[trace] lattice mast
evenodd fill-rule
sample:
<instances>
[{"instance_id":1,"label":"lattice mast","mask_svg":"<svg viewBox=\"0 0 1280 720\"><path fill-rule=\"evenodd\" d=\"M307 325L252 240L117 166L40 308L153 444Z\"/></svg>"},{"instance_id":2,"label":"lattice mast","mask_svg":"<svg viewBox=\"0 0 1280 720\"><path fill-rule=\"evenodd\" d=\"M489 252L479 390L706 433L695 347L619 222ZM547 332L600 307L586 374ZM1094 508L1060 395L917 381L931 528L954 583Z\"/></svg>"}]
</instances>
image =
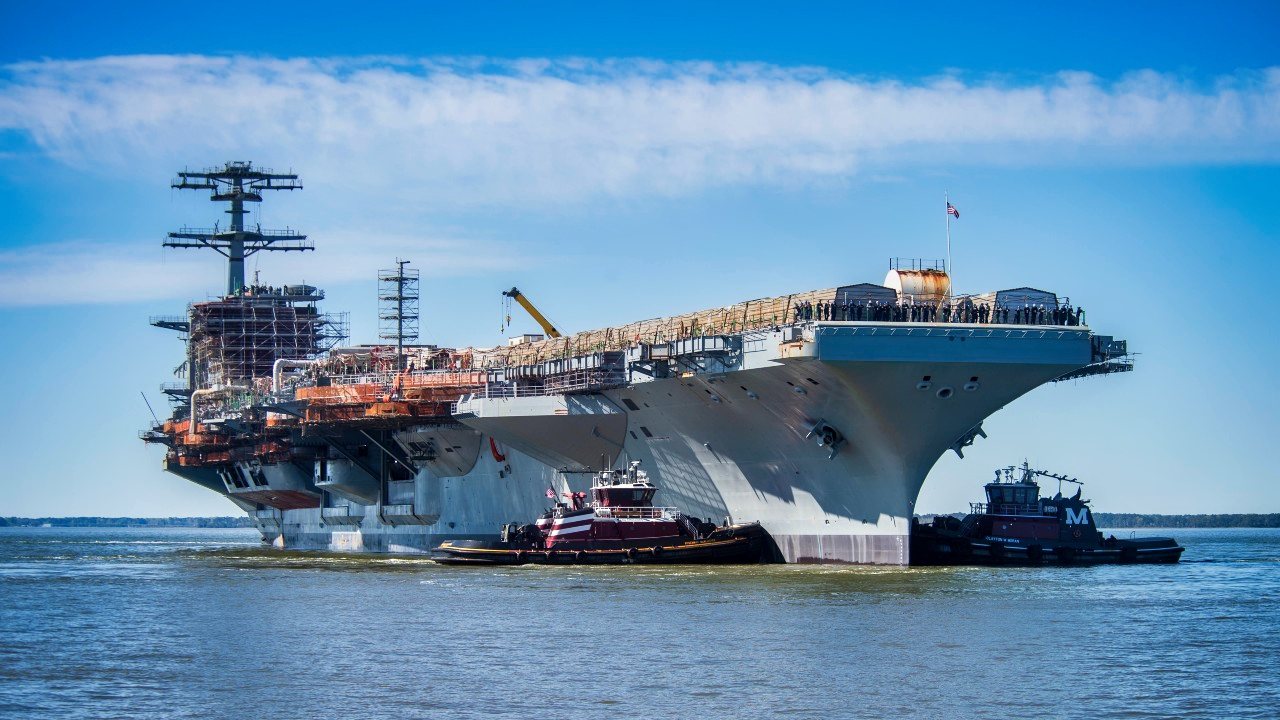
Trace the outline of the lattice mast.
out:
<instances>
[{"instance_id":1,"label":"lattice mast","mask_svg":"<svg viewBox=\"0 0 1280 720\"><path fill-rule=\"evenodd\" d=\"M314 246L306 241L306 236L287 228L283 230L263 230L259 224L250 229L245 228L245 203L262 202L262 190L302 190L298 175L290 173L276 173L268 169L253 167L251 162L232 161L219 168L208 168L200 172L181 171L170 187L177 189L210 189L212 202L229 202L230 228L223 230L217 224L212 228L183 228L176 232L170 232L164 246L176 248L211 248L228 258L228 295L238 294L245 286L245 258L259 251L300 251L313 250Z\"/></svg>"},{"instance_id":2,"label":"lattice mast","mask_svg":"<svg viewBox=\"0 0 1280 720\"><path fill-rule=\"evenodd\" d=\"M411 261L396 259L396 269L379 270L379 338L386 340L395 340L397 348L396 361L396 372L404 370L404 346L406 341L416 341L419 336L419 271L405 268Z\"/></svg>"}]
</instances>

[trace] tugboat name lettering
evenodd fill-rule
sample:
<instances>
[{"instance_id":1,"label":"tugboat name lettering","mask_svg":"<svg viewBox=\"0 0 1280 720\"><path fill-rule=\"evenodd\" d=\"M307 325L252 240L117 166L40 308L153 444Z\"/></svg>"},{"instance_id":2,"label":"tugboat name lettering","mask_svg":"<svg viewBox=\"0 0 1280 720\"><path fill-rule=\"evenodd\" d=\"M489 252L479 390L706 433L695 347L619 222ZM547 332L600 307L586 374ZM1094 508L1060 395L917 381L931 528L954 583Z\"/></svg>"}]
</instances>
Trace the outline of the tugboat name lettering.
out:
<instances>
[{"instance_id":1,"label":"tugboat name lettering","mask_svg":"<svg viewBox=\"0 0 1280 720\"><path fill-rule=\"evenodd\" d=\"M1074 508L1065 508L1066 514L1066 523L1069 525L1084 525L1088 524L1088 508L1080 508L1078 513Z\"/></svg>"}]
</instances>

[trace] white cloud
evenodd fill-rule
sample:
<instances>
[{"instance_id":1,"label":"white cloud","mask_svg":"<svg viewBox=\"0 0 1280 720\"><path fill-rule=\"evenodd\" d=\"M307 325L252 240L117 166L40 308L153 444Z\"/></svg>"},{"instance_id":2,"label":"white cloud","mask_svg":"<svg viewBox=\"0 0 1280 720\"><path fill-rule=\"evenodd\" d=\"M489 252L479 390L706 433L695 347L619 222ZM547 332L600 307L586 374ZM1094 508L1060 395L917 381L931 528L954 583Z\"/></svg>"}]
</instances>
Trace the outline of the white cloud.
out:
<instances>
[{"instance_id":1,"label":"white cloud","mask_svg":"<svg viewBox=\"0 0 1280 720\"><path fill-rule=\"evenodd\" d=\"M18 63L0 69L0 129L28 137L40 153L89 173L151 188L182 164L244 159L299 168L309 189L295 205L269 205L264 226L281 219L307 228L323 252L287 257L290 277L326 284L367 281L396 255L411 257L424 271L459 276L529 265L522 238L470 239L473 231L429 230L442 211L477 220L485 206L550 207L611 197L682 194L733 185L800 185L844 181L867 169L869 177L893 177L909 166L934 168L946 163L1186 163L1273 162L1280 158L1280 67L1249 71L1203 83L1143 70L1109 81L1070 71L1032 81L950 75L917 82L864 79L815 68L787 68L758 64L673 63L645 60L492 60L481 58L353 58L284 60L252 57L132 56ZM94 237L0 252L0 306L198 297L221 289L220 266L205 254L160 251L151 240ZM535 257L545 264L560 249L543 247ZM210 215L207 204L190 218L196 226ZM260 257L264 269L279 260Z\"/></svg>"},{"instance_id":2,"label":"white cloud","mask_svg":"<svg viewBox=\"0 0 1280 720\"><path fill-rule=\"evenodd\" d=\"M226 264L212 262L207 251L197 253L158 249L154 243L108 243L76 241L0 251L0 307L129 302L175 298L202 299L224 291ZM446 238L427 238L405 235L378 235L341 229L326 233L323 259L289 253L287 278L329 286L351 282L372 283L378 269L385 267L396 257L411 257L424 277L476 274L531 265L517 251L497 243ZM252 256L246 264L249 279L258 256Z\"/></svg>"},{"instance_id":3,"label":"white cloud","mask_svg":"<svg viewBox=\"0 0 1280 720\"><path fill-rule=\"evenodd\" d=\"M250 57L132 56L80 61L42 61L9 65L0 80L0 127L28 134L45 153L76 166L130 167L149 177L170 172L177 159L281 159L305 170L307 180L319 184L347 183L358 196L390 192L422 204L532 204L579 201L603 195L676 194L725 185L823 182L851 177L865 164L958 161L1031 163L1080 160L1133 163L1275 161L1280 155L1280 67L1242 73L1201 85L1150 71L1138 71L1113 82L1070 71L1031 82L946 76L916 83L864 79L811 68L785 68L756 64L671 63L642 60L528 60L361 58L280 60Z\"/></svg>"},{"instance_id":4,"label":"white cloud","mask_svg":"<svg viewBox=\"0 0 1280 720\"><path fill-rule=\"evenodd\" d=\"M153 249L150 253L132 251L127 247L111 248L95 242L66 242L0 251L0 306L16 306L115 302L191 296L193 289L203 291L208 279L208 265L189 260L170 258Z\"/></svg>"}]
</instances>

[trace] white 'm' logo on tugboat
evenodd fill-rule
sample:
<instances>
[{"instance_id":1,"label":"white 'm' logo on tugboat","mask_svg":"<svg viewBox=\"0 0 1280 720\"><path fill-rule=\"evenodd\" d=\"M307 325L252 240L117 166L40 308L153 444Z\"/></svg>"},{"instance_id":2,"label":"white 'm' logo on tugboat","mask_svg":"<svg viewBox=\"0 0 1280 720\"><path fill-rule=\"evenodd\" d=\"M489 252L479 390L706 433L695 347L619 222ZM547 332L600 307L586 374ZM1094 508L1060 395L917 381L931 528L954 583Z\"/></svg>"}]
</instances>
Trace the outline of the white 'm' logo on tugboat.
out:
<instances>
[{"instance_id":1,"label":"white 'm' logo on tugboat","mask_svg":"<svg viewBox=\"0 0 1280 720\"><path fill-rule=\"evenodd\" d=\"M1066 516L1066 523L1069 525L1084 525L1088 524L1088 508L1080 508L1078 512L1072 508L1065 508Z\"/></svg>"}]
</instances>

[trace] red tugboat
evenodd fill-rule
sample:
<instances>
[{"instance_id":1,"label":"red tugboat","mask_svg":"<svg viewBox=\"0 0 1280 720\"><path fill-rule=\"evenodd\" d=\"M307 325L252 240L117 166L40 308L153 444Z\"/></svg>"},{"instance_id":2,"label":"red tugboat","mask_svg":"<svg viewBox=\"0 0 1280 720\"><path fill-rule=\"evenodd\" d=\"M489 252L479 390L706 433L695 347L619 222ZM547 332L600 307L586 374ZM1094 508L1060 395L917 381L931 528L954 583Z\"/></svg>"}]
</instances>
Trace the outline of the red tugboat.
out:
<instances>
[{"instance_id":1,"label":"red tugboat","mask_svg":"<svg viewBox=\"0 0 1280 720\"><path fill-rule=\"evenodd\" d=\"M971 503L971 513L962 520L949 516L937 516L931 525L923 525L914 519L910 543L910 559L912 565L1032 564L1177 563L1184 550L1174 539L1161 537L1122 539L1104 536L1097 529L1088 500L1081 500L1082 482L1065 476L1031 468L1025 461L1021 468L1010 467L995 471L995 480L985 486L987 503ZM1036 476L1059 480L1059 492L1052 498L1040 498ZM1078 485L1074 497L1064 497L1061 492L1062 481Z\"/></svg>"},{"instance_id":2,"label":"red tugboat","mask_svg":"<svg viewBox=\"0 0 1280 720\"><path fill-rule=\"evenodd\" d=\"M652 506L656 489L636 460L625 470L607 470L594 475L590 503L586 503L586 493L567 494L569 503L559 502L534 523L523 525L512 523L503 526L500 541L447 541L436 548L435 561L446 564L470 565L559 564L618 564L629 563L704 564L753 563L764 560L768 536L758 523L717 525L686 515L675 508Z\"/></svg>"}]
</instances>

